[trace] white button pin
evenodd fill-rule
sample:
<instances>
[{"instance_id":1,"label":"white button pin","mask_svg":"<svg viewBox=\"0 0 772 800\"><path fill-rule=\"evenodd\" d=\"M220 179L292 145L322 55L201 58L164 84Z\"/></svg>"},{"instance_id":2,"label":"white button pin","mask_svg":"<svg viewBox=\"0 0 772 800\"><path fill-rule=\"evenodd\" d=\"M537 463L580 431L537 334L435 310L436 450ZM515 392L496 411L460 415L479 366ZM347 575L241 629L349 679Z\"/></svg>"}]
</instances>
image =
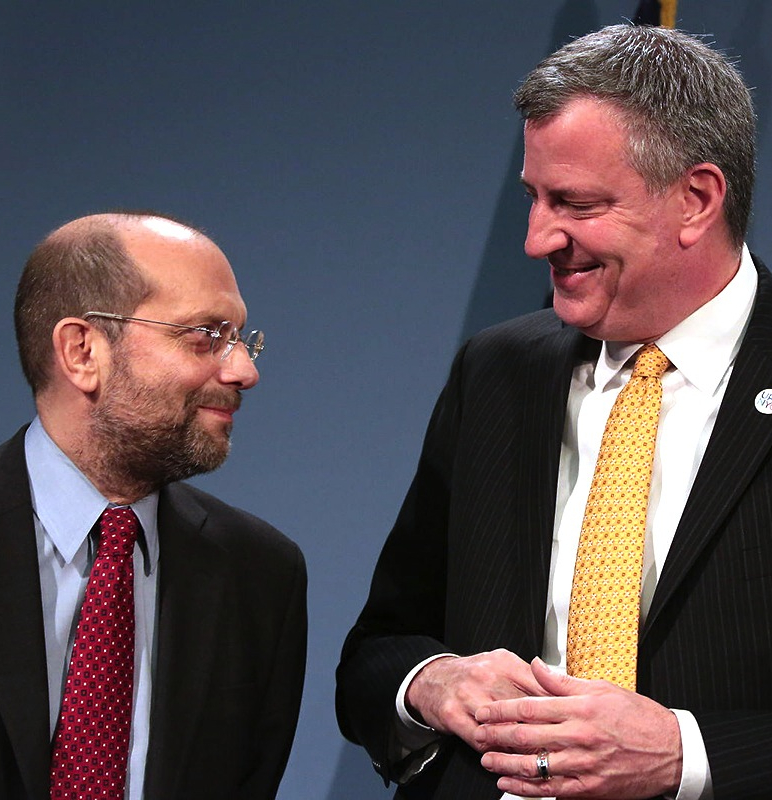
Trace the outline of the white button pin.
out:
<instances>
[{"instance_id":1,"label":"white button pin","mask_svg":"<svg viewBox=\"0 0 772 800\"><path fill-rule=\"evenodd\" d=\"M767 388L758 393L755 399L755 406L758 411L763 414L772 414L772 389Z\"/></svg>"}]
</instances>

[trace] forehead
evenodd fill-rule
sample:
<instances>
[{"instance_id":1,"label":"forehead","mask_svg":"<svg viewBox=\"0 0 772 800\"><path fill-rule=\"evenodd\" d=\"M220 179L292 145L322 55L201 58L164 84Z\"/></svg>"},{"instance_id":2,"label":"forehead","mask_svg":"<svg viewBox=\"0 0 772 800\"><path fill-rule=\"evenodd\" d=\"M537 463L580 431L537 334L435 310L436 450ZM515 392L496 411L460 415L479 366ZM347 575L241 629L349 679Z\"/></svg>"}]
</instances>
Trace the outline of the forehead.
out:
<instances>
[{"instance_id":1,"label":"forehead","mask_svg":"<svg viewBox=\"0 0 772 800\"><path fill-rule=\"evenodd\" d=\"M554 183L569 182L579 179L592 180L638 176L628 160L628 134L623 126L618 112L610 105L592 98L577 98L566 105L563 110L554 116L538 121L528 120L525 125L525 153L523 179L528 184L544 180Z\"/></svg>"},{"instance_id":2,"label":"forehead","mask_svg":"<svg viewBox=\"0 0 772 800\"><path fill-rule=\"evenodd\" d=\"M163 314L172 321L184 321L198 316L202 319L229 319L242 325L246 312L233 272L224 254L211 240L178 224L157 218L153 218L121 234L124 244L130 256L149 279L154 289L153 293L140 307L143 313Z\"/></svg>"}]
</instances>

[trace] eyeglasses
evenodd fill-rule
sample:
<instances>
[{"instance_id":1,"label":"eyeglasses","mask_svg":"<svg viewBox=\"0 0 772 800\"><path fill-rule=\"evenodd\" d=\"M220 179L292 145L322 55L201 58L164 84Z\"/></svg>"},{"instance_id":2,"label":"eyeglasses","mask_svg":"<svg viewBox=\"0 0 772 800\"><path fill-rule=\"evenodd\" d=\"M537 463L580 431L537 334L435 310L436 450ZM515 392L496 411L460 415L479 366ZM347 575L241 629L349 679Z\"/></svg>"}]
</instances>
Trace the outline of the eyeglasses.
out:
<instances>
[{"instance_id":1,"label":"eyeglasses","mask_svg":"<svg viewBox=\"0 0 772 800\"><path fill-rule=\"evenodd\" d=\"M96 317L119 321L132 321L166 326L188 331L197 332L203 335L201 345L215 357L226 360L238 343L243 343L250 358L253 362L265 348L263 331L255 330L251 331L248 336L244 338L237 327L228 321L222 321L217 327L193 326L134 317L106 312L88 311L82 317Z\"/></svg>"}]
</instances>

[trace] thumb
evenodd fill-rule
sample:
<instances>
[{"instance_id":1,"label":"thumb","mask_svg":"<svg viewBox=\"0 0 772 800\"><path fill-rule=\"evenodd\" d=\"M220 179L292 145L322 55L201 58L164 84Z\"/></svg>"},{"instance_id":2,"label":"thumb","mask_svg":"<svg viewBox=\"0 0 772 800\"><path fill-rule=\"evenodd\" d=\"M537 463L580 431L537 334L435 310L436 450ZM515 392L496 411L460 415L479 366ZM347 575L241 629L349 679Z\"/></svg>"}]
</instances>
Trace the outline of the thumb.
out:
<instances>
[{"instance_id":1,"label":"thumb","mask_svg":"<svg viewBox=\"0 0 772 800\"><path fill-rule=\"evenodd\" d=\"M573 677L549 667L541 658L537 657L531 662L532 674L543 689L553 696L567 696L587 693L587 681Z\"/></svg>"}]
</instances>

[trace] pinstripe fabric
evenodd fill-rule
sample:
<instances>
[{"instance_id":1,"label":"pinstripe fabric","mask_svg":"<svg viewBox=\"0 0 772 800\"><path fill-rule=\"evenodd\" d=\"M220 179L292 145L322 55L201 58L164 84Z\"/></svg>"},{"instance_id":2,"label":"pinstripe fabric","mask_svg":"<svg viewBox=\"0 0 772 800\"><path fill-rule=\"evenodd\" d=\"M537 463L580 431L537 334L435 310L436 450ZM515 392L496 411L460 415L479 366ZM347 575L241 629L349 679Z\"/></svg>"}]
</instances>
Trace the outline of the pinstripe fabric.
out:
<instances>
[{"instance_id":1,"label":"pinstripe fabric","mask_svg":"<svg viewBox=\"0 0 772 800\"><path fill-rule=\"evenodd\" d=\"M376 568L368 604L345 645L339 674L338 713L344 735L366 745L376 763L384 765L396 690L409 669L423 657L450 649L463 655L504 646L529 659L541 650L563 415L573 364L586 342L547 311L491 330L476 338L459 353L431 421L418 471ZM400 791L399 798L500 798L494 779L479 767L479 756L461 744L448 754L445 770L432 770ZM555 381L554 361L562 361L561 380ZM525 347L521 346L519 332L529 337ZM532 436L537 428L547 433L544 438ZM591 359L597 355L597 344L591 343Z\"/></svg>"},{"instance_id":2,"label":"pinstripe fabric","mask_svg":"<svg viewBox=\"0 0 772 800\"><path fill-rule=\"evenodd\" d=\"M596 357L598 345L561 326L550 310L513 321L479 334L459 353L431 421L415 479L379 561L368 602L346 642L338 673L337 711L344 735L364 745L387 777L386 748L397 686L413 665L430 654L451 650L463 655L504 646L527 660L541 652L558 464L566 398L574 363ZM772 785L772 430L772 417L757 413L753 400L760 390L772 387L772 277L761 267L757 303L700 470L667 559L640 639L639 691L670 707L690 709L702 725L717 799L769 798ZM453 741L442 759L396 795L401 798L443 800L496 800L500 795L474 752Z\"/></svg>"}]
</instances>

